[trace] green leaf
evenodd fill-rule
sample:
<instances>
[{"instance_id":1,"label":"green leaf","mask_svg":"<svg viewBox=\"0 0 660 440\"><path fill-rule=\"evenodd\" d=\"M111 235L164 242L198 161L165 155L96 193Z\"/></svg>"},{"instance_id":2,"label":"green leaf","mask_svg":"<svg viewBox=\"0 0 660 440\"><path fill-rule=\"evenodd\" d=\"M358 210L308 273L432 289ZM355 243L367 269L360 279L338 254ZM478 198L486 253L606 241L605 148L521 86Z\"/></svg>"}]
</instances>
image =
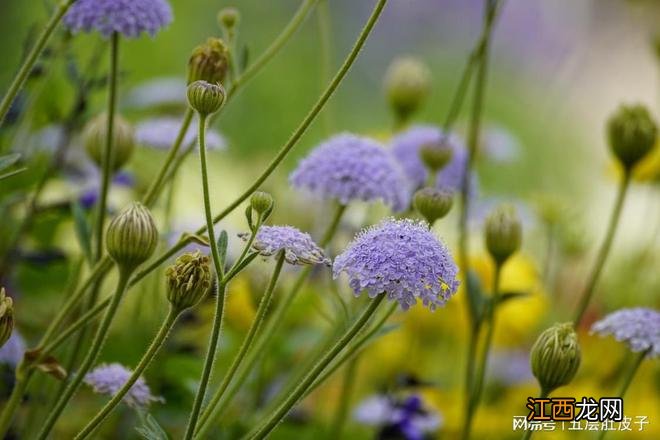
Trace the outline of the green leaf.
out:
<instances>
[{"instance_id":1,"label":"green leaf","mask_svg":"<svg viewBox=\"0 0 660 440\"><path fill-rule=\"evenodd\" d=\"M252 216L252 209L251 205L248 205L246 208L245 214L248 224L249 227L251 231L254 231L254 226Z\"/></svg>"},{"instance_id":2,"label":"green leaf","mask_svg":"<svg viewBox=\"0 0 660 440\"><path fill-rule=\"evenodd\" d=\"M469 310L472 323L476 324L480 323L483 319L487 304L489 300L487 296L485 295L480 281L477 275L474 271L470 270L468 273L466 281L466 290L468 297Z\"/></svg>"},{"instance_id":3,"label":"green leaf","mask_svg":"<svg viewBox=\"0 0 660 440\"><path fill-rule=\"evenodd\" d=\"M222 230L218 238L217 243L218 250L220 259L220 267L224 267L226 259L228 243L228 235L226 231Z\"/></svg>"},{"instance_id":4,"label":"green leaf","mask_svg":"<svg viewBox=\"0 0 660 440\"><path fill-rule=\"evenodd\" d=\"M499 295L498 304L499 304L512 300L525 297L530 295L529 292L528 292L507 291L509 292L503 292Z\"/></svg>"},{"instance_id":5,"label":"green leaf","mask_svg":"<svg viewBox=\"0 0 660 440\"><path fill-rule=\"evenodd\" d=\"M6 155L0 156L0 171L1 171L10 167L16 164L20 158L22 156L18 153L12 153Z\"/></svg>"},{"instance_id":6,"label":"green leaf","mask_svg":"<svg viewBox=\"0 0 660 440\"><path fill-rule=\"evenodd\" d=\"M11 177L22 172L26 170L28 168L23 167L3 174L0 174L0 180Z\"/></svg>"},{"instance_id":7,"label":"green leaf","mask_svg":"<svg viewBox=\"0 0 660 440\"><path fill-rule=\"evenodd\" d=\"M166 432L159 424L155 418L150 414L143 412L139 412L142 426L135 428L142 438L149 440L170 440L169 436Z\"/></svg>"},{"instance_id":8,"label":"green leaf","mask_svg":"<svg viewBox=\"0 0 660 440\"><path fill-rule=\"evenodd\" d=\"M92 251L91 238L92 232L84 211L78 202L74 201L71 205L71 209L74 222L76 236L82 251L87 261L91 263L92 261Z\"/></svg>"}]
</instances>

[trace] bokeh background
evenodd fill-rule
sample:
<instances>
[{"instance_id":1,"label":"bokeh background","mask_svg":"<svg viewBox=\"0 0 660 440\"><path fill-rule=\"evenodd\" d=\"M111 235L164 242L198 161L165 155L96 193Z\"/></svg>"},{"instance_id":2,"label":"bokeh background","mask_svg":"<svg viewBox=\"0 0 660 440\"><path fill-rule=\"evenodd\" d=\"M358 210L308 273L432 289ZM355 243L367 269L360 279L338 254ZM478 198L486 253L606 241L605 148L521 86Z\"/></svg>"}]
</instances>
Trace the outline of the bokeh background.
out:
<instances>
[{"instance_id":1,"label":"bokeh background","mask_svg":"<svg viewBox=\"0 0 660 440\"><path fill-rule=\"evenodd\" d=\"M491 375L484 404L476 416L475 438L518 438L511 430L512 415L526 415L525 399L537 391L525 357L538 332L555 321L568 319L604 228L619 174L607 150L603 122L620 103L642 102L658 117L660 113L660 2L653 0L508 0L496 28L485 111L484 151L478 163L480 186L477 211L504 199L516 203L524 219L525 238L522 252L504 269L504 289L526 291L529 295L502 308ZM412 54L427 63L432 73L432 95L414 122L441 124L468 52L479 34L482 2L478 0L392 0L347 79L287 160L263 187L277 197L273 223L289 223L318 235L330 211L328 207L288 188L287 173L308 150L335 131L350 131L387 140L394 125L382 91L383 75L393 58ZM212 190L215 209L223 207L255 178L312 105L328 78L319 54L319 25L314 11L288 46L229 104L215 128L223 135L225 148L212 153ZM454 438L459 428L466 329L463 298L461 293L435 314L418 308L394 318L399 327L376 342L356 363L350 408L377 392L420 393L429 407L443 419L437 438ZM136 89L157 78L174 78L183 83L190 49L220 32L215 17L221 6L237 6L242 14L239 41L253 60L281 30L300 2L293 0L270 2L244 1L172 0L175 22L156 37L124 42L121 48L120 109L129 120L138 124L158 111L180 116L184 95L166 109L145 108ZM660 160L650 160L638 173L588 324L603 314L624 306L660 307ZM332 288L328 273L318 273L302 294L275 346L225 420L227 427L216 438L231 438L252 420L242 406L252 407L285 380L288 369L307 356L329 326L323 317L334 310L327 291ZM165 352L146 375L149 384L168 404L153 406L152 413L173 436L184 427L213 311L210 302L179 326ZM67 73L70 59L82 65L104 48L101 38L83 34L67 44L63 33L55 38L50 50L67 56L44 60L24 99L36 99L34 116L18 125L20 148L29 148L37 158L47 154L48 141L34 134L60 122L72 102L74 86ZM71 268L65 258L20 263L9 290L17 299L18 328L28 342L34 342L57 304ZM161 273L148 278L128 299L102 358L131 365L138 360L166 310ZM0 5L0 90L6 89L30 40L48 16L53 3L45 0L4 1ZM622 344L589 336L587 327L581 329L584 365L574 383L557 393L568 397L611 395L629 356ZM293 419L283 425L272 438L312 438L326 431L336 410L342 379L341 372L303 403ZM202 225L202 200L195 157L188 161L173 188L171 207L159 206L162 224L173 234ZM250 322L270 265L264 261L232 285L227 327L221 350L233 354ZM625 400L626 414L651 416L651 425L633 438L659 438L660 374L657 362L646 362ZM335 70L351 46L373 1L330 0L332 40L331 71ZM32 252L56 249L65 254L76 251L70 219L57 212L40 217L26 246ZM142 147L128 166L133 187L114 187L112 203L118 208L146 188L166 152ZM57 438L65 438L95 411L102 399L86 390L64 419ZM333 253L339 251L356 230L386 214L385 209L356 206L350 209ZM555 231L550 276L541 276L547 256L547 228L542 211L550 199L560 206L561 224ZM134 438L135 414L125 407L104 426L103 438ZM476 215L472 245L475 265L487 286L491 268L481 245L481 219ZM43 199L55 204L81 189L62 177L50 183ZM1 190L2 195L29 189L38 173L38 165ZM371 438L376 430L349 419L344 438ZM456 217L452 215L435 228L448 245L454 248ZM238 212L220 225L234 238L246 225ZM91 116L103 110L105 93L101 86L91 97L86 113ZM53 388L53 379L42 377L38 387ZM291 284L292 273L285 273L280 290ZM225 355L216 367L222 372L231 356ZM105 71L107 57L101 56L98 70ZM562 434L552 433L537 438L560 438ZM172 92L164 85L155 96ZM338 287L350 302L346 285ZM465 111L457 127L464 127Z\"/></svg>"}]
</instances>

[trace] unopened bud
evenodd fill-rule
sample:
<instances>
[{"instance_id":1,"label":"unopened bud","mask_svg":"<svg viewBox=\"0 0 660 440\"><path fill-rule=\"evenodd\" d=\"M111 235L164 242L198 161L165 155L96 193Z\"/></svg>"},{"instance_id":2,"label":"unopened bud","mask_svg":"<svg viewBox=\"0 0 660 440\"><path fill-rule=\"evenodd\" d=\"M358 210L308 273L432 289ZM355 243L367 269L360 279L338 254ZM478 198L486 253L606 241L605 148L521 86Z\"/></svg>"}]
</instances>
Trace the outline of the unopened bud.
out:
<instances>
[{"instance_id":1,"label":"unopened bud","mask_svg":"<svg viewBox=\"0 0 660 440\"><path fill-rule=\"evenodd\" d=\"M491 256L498 264L502 264L514 253L520 248L522 237L522 229L520 221L514 207L509 205L502 205L497 208L487 217L485 225L485 238L486 246Z\"/></svg>"},{"instance_id":2,"label":"unopened bud","mask_svg":"<svg viewBox=\"0 0 660 440\"><path fill-rule=\"evenodd\" d=\"M123 167L130 159L133 153L135 146L135 139L133 127L120 115L115 114L113 121L113 137L111 147L111 153L112 161L110 165L111 170L115 172ZM104 153L107 140L108 116L105 112L88 121L84 129L83 136L85 148L89 156L99 168L102 168Z\"/></svg>"},{"instance_id":3,"label":"unopened bud","mask_svg":"<svg viewBox=\"0 0 660 440\"><path fill-rule=\"evenodd\" d=\"M430 93L430 87L431 79L429 70L422 62L417 59L409 57L395 59L391 64L387 71L384 83L385 92L390 105L397 116L402 120L406 120L419 109Z\"/></svg>"},{"instance_id":4,"label":"unopened bud","mask_svg":"<svg viewBox=\"0 0 660 440\"><path fill-rule=\"evenodd\" d=\"M205 43L198 46L194 49L189 59L188 68L188 84L201 80L214 84L222 83L228 70L229 62L229 55L227 47L221 39L217 38L209 38Z\"/></svg>"},{"instance_id":5,"label":"unopened bud","mask_svg":"<svg viewBox=\"0 0 660 440\"><path fill-rule=\"evenodd\" d=\"M13 308L13 302L11 298L7 296L4 288L0 288L0 348L4 345L10 337L12 333L14 325Z\"/></svg>"},{"instance_id":6,"label":"unopened bud","mask_svg":"<svg viewBox=\"0 0 660 440\"><path fill-rule=\"evenodd\" d=\"M189 103L193 109L203 116L207 116L216 112L222 107L226 96L224 88L219 84L212 84L202 80L191 83L188 87L187 94Z\"/></svg>"},{"instance_id":7,"label":"unopened bud","mask_svg":"<svg viewBox=\"0 0 660 440\"><path fill-rule=\"evenodd\" d=\"M106 243L107 251L119 266L129 270L132 270L145 261L153 254L158 242L158 232L153 218L148 209L136 201L114 218L110 223L107 230Z\"/></svg>"},{"instance_id":8,"label":"unopened bud","mask_svg":"<svg viewBox=\"0 0 660 440\"><path fill-rule=\"evenodd\" d=\"M610 147L614 154L626 169L630 169L647 154L650 152L655 144L657 135L657 126L647 109L641 105L635 105L631 106L621 106L610 118L607 125L607 130Z\"/></svg>"},{"instance_id":9,"label":"unopened bud","mask_svg":"<svg viewBox=\"0 0 660 440\"><path fill-rule=\"evenodd\" d=\"M268 193L260 191L256 191L250 198L250 204L253 210L258 213L262 215L272 209L274 202L273 197Z\"/></svg>"},{"instance_id":10,"label":"unopened bud","mask_svg":"<svg viewBox=\"0 0 660 440\"><path fill-rule=\"evenodd\" d=\"M202 254L198 251L191 253L184 253L176 259L175 264L167 268L165 273L167 280L167 297L172 306L179 311L192 307L199 303L208 293L212 285L212 279L208 256Z\"/></svg>"},{"instance_id":11,"label":"unopened bud","mask_svg":"<svg viewBox=\"0 0 660 440\"><path fill-rule=\"evenodd\" d=\"M571 322L562 324L556 324L543 332L536 341L531 350L531 368L541 387L545 392L549 393L559 387L570 383L579 368L581 356L577 335Z\"/></svg>"},{"instance_id":12,"label":"unopened bud","mask_svg":"<svg viewBox=\"0 0 660 440\"><path fill-rule=\"evenodd\" d=\"M417 212L421 214L425 218L429 225L433 225L437 220L443 218L451 209L453 202L453 194L447 190L427 187L417 191L413 197L413 206Z\"/></svg>"},{"instance_id":13,"label":"unopened bud","mask_svg":"<svg viewBox=\"0 0 660 440\"><path fill-rule=\"evenodd\" d=\"M232 29L237 26L240 20L240 14L237 8L231 7L225 7L219 11L218 16L218 21L220 25L228 29Z\"/></svg>"},{"instance_id":14,"label":"unopened bud","mask_svg":"<svg viewBox=\"0 0 660 440\"><path fill-rule=\"evenodd\" d=\"M447 145L423 145L420 150L420 158L432 174L435 174L447 165L453 156L453 150Z\"/></svg>"}]
</instances>

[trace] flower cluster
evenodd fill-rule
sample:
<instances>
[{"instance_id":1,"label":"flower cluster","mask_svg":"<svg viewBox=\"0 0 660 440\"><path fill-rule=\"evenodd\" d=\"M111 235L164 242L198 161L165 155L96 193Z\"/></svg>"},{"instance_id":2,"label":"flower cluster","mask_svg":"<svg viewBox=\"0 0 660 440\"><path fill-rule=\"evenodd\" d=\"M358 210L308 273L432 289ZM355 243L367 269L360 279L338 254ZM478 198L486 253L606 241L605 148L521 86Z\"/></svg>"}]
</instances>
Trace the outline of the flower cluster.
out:
<instances>
[{"instance_id":1,"label":"flower cluster","mask_svg":"<svg viewBox=\"0 0 660 440\"><path fill-rule=\"evenodd\" d=\"M329 199L335 199L344 204L359 200L367 202L381 200L395 211L401 211L408 207L410 196L409 186L402 171L390 154L377 142L369 138L343 133L331 138L314 149L309 156L301 161L290 177L291 184L295 187L305 189L318 196Z\"/></svg>"},{"instance_id":2,"label":"flower cluster","mask_svg":"<svg viewBox=\"0 0 660 440\"><path fill-rule=\"evenodd\" d=\"M153 36L162 28L168 25L172 20L172 10L167 0L77 0L71 7L64 18L65 25L74 32L86 32L97 31L106 37L116 32L130 38L136 38L145 32Z\"/></svg>"},{"instance_id":3,"label":"flower cluster","mask_svg":"<svg viewBox=\"0 0 660 440\"><path fill-rule=\"evenodd\" d=\"M285 261L293 265L316 264L321 264L330 265L330 261L325 255L323 251L313 240L309 234L303 232L292 226L261 226L252 245L253 249L263 256L271 256L276 254L280 251L284 251ZM245 240L249 238L249 233L242 233L238 236Z\"/></svg>"},{"instance_id":4,"label":"flower cluster","mask_svg":"<svg viewBox=\"0 0 660 440\"><path fill-rule=\"evenodd\" d=\"M433 310L438 306L442 306L457 290L459 283L457 279L458 269L448 250L429 230L426 224L412 221L388 219L373 227L366 229L358 235L343 253L336 257L333 268L334 278L344 271L348 275L350 285L356 295L365 290L371 298L384 293L389 299L398 301L402 308L406 309L414 305L419 298L424 305Z\"/></svg>"},{"instance_id":5,"label":"flower cluster","mask_svg":"<svg viewBox=\"0 0 660 440\"><path fill-rule=\"evenodd\" d=\"M648 357L653 358L660 356L660 312L647 308L638 307L618 310L608 315L601 320L593 324L591 332L603 336L611 335L618 341L623 342L634 352L641 352L648 351Z\"/></svg>"},{"instance_id":6,"label":"flower cluster","mask_svg":"<svg viewBox=\"0 0 660 440\"><path fill-rule=\"evenodd\" d=\"M115 395L123 386L130 377L132 372L120 364L116 363L102 365L85 375L84 382L92 388L97 393L102 394ZM123 399L125 403L134 408L142 408L147 407L154 402L164 402L162 398L153 396L144 379L139 378L133 385Z\"/></svg>"}]
</instances>

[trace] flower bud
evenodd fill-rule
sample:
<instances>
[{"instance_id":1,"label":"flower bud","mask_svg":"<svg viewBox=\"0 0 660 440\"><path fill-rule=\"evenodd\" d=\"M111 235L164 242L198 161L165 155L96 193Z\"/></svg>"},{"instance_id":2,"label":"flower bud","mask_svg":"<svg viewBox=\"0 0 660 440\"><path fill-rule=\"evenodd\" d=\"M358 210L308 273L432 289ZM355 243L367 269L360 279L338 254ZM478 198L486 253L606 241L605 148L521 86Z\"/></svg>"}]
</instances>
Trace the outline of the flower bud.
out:
<instances>
[{"instance_id":1,"label":"flower bud","mask_svg":"<svg viewBox=\"0 0 660 440\"><path fill-rule=\"evenodd\" d=\"M214 84L218 84L223 81L228 70L229 62L229 55L227 47L221 39L217 38L209 38L205 43L198 46L194 49L189 59L188 66L188 84L201 80Z\"/></svg>"},{"instance_id":2,"label":"flower bud","mask_svg":"<svg viewBox=\"0 0 660 440\"><path fill-rule=\"evenodd\" d=\"M113 136L110 168L114 172L122 168L130 159L133 153L135 145L135 138L133 128L124 118L119 115L115 114L113 121ZM100 169L102 166L104 153L106 142L108 117L107 113L102 113L89 121L84 128L83 137L85 148L89 156Z\"/></svg>"},{"instance_id":3,"label":"flower bud","mask_svg":"<svg viewBox=\"0 0 660 440\"><path fill-rule=\"evenodd\" d=\"M579 368L581 355L577 335L571 322L562 324L556 324L543 332L536 341L531 350L531 368L542 389L548 393L563 385L570 383Z\"/></svg>"},{"instance_id":4,"label":"flower bud","mask_svg":"<svg viewBox=\"0 0 660 440\"><path fill-rule=\"evenodd\" d=\"M231 7L225 7L219 11L218 16L218 23L223 27L228 29L232 29L237 26L240 20L240 14L237 8Z\"/></svg>"},{"instance_id":5,"label":"flower bud","mask_svg":"<svg viewBox=\"0 0 660 440\"><path fill-rule=\"evenodd\" d=\"M190 106L202 116L206 116L216 112L222 107L226 96L224 88L219 84L212 84L202 80L191 83L188 87L187 93Z\"/></svg>"},{"instance_id":6,"label":"flower bud","mask_svg":"<svg viewBox=\"0 0 660 440\"><path fill-rule=\"evenodd\" d=\"M425 145L420 148L420 157L422 161L430 171L434 174L441 170L451 159L453 155L453 150L445 145Z\"/></svg>"},{"instance_id":7,"label":"flower bud","mask_svg":"<svg viewBox=\"0 0 660 440\"><path fill-rule=\"evenodd\" d=\"M520 221L514 207L509 205L502 205L497 208L487 217L485 225L485 241L488 251L493 259L499 264L503 263L514 253L520 248L521 244L522 229Z\"/></svg>"},{"instance_id":8,"label":"flower bud","mask_svg":"<svg viewBox=\"0 0 660 440\"><path fill-rule=\"evenodd\" d=\"M630 169L652 149L655 144L657 133L657 126L647 109L641 105L635 105L631 106L621 106L610 118L607 125L608 138L611 150L626 169Z\"/></svg>"},{"instance_id":9,"label":"flower bud","mask_svg":"<svg viewBox=\"0 0 660 440\"><path fill-rule=\"evenodd\" d=\"M194 306L202 300L208 293L212 285L212 279L208 256L202 255L198 250L193 253L184 253L176 259L175 264L167 268L165 273L167 280L167 297L172 306L178 310L183 310Z\"/></svg>"},{"instance_id":10,"label":"flower bud","mask_svg":"<svg viewBox=\"0 0 660 440\"><path fill-rule=\"evenodd\" d=\"M426 187L417 191L413 197L413 206L417 212L421 214L425 218L429 225L433 225L435 221L445 216L451 209L453 202L453 194L449 191L430 187Z\"/></svg>"},{"instance_id":11,"label":"flower bud","mask_svg":"<svg viewBox=\"0 0 660 440\"><path fill-rule=\"evenodd\" d=\"M272 209L274 202L273 197L268 193L260 191L256 191L251 197L250 202L251 208L258 213L262 215Z\"/></svg>"},{"instance_id":12,"label":"flower bud","mask_svg":"<svg viewBox=\"0 0 660 440\"><path fill-rule=\"evenodd\" d=\"M0 348L4 345L10 337L12 333L14 325L13 310L13 302L11 298L7 296L4 288L0 288Z\"/></svg>"},{"instance_id":13,"label":"flower bud","mask_svg":"<svg viewBox=\"0 0 660 440\"><path fill-rule=\"evenodd\" d=\"M384 83L385 92L389 103L398 118L402 120L406 120L416 111L417 111L430 92L430 73L427 67L421 62L415 58L408 57L396 59L393 61L387 71Z\"/></svg>"},{"instance_id":14,"label":"flower bud","mask_svg":"<svg viewBox=\"0 0 660 440\"><path fill-rule=\"evenodd\" d=\"M148 209L138 202L134 202L111 221L108 227L106 239L106 247L109 254L120 267L132 270L145 261L152 255L158 242L158 232L153 218Z\"/></svg>"}]
</instances>

